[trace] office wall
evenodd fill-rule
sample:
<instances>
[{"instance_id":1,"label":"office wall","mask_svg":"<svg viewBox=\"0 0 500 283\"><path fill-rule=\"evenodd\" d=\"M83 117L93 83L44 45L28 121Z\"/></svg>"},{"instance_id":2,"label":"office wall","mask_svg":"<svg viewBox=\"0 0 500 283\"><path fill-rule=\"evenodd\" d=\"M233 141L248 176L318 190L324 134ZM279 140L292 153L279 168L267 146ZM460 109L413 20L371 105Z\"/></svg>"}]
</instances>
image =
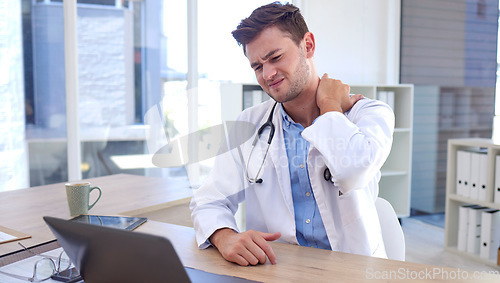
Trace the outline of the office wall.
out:
<instances>
[{"instance_id":1,"label":"office wall","mask_svg":"<svg viewBox=\"0 0 500 283\"><path fill-rule=\"evenodd\" d=\"M434 85L452 87L462 87L466 86L481 87L495 87L497 62L496 46L498 29L498 0L437 0L433 1L403 0L403 19L402 23L403 31L401 69L402 79L421 85Z\"/></svg>"},{"instance_id":2,"label":"office wall","mask_svg":"<svg viewBox=\"0 0 500 283\"><path fill-rule=\"evenodd\" d=\"M24 131L25 127L24 93L22 49L21 14L21 6L20 1L0 1L0 97L1 101L0 106L0 191L28 187L28 177L26 149L26 145L24 141L25 135Z\"/></svg>"},{"instance_id":3,"label":"office wall","mask_svg":"<svg viewBox=\"0 0 500 283\"><path fill-rule=\"evenodd\" d=\"M393 84L399 82L400 4L399 0L303 0L294 2L303 12L311 32L316 36L316 48L315 61L319 74L326 72L331 76L352 84Z\"/></svg>"},{"instance_id":4,"label":"office wall","mask_svg":"<svg viewBox=\"0 0 500 283\"><path fill-rule=\"evenodd\" d=\"M415 105L412 177L412 208L416 210L431 213L444 211L446 191L446 169L447 141L451 138L481 137L490 139L492 132L492 119L494 115L498 21L498 0L403 0L401 6L402 13L401 64L401 83L415 83Z\"/></svg>"}]
</instances>

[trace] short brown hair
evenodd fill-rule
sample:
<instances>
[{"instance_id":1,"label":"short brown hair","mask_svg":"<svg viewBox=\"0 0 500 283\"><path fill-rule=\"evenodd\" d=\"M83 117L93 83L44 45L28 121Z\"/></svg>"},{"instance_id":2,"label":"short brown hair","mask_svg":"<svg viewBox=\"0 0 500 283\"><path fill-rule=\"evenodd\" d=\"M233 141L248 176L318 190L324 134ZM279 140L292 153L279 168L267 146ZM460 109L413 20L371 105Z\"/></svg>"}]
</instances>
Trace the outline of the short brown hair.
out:
<instances>
[{"instance_id":1,"label":"short brown hair","mask_svg":"<svg viewBox=\"0 0 500 283\"><path fill-rule=\"evenodd\" d=\"M254 10L248 18L242 20L235 30L231 33L238 43L238 44L243 46L243 50L246 56L246 45L252 41L261 31L269 27L274 26L278 27L281 31L289 33L292 40L298 45L299 45L305 34L309 31L304 19L300 12L299 8L291 4L283 4L279 2L275 2L260 7Z\"/></svg>"}]
</instances>

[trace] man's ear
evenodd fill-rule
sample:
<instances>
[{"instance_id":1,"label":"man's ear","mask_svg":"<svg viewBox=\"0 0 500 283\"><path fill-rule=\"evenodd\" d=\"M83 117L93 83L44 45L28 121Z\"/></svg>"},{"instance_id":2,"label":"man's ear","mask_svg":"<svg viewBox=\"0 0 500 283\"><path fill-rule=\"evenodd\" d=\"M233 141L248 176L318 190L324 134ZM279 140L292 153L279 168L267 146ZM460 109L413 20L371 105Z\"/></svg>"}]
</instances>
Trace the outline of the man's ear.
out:
<instances>
[{"instance_id":1,"label":"man's ear","mask_svg":"<svg viewBox=\"0 0 500 283\"><path fill-rule=\"evenodd\" d=\"M315 41L314 36L311 32L307 32L304 36L303 38L305 49L306 54L306 58L311 58L314 56L315 48Z\"/></svg>"}]
</instances>

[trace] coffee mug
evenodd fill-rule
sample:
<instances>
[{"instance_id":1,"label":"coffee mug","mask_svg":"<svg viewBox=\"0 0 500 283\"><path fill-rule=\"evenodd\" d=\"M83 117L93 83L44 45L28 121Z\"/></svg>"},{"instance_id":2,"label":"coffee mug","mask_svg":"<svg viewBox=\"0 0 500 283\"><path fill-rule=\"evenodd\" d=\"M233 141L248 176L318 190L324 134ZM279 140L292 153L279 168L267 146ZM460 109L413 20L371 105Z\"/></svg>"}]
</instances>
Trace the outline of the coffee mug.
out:
<instances>
[{"instance_id":1,"label":"coffee mug","mask_svg":"<svg viewBox=\"0 0 500 283\"><path fill-rule=\"evenodd\" d=\"M97 186L91 187L90 182L74 182L70 183L65 183L66 189L67 198L71 216L75 216L83 214L87 214L90 209L95 205L100 198L102 194L101 188ZM97 189L99 191L99 195L92 205L89 204L89 196L92 191Z\"/></svg>"}]
</instances>

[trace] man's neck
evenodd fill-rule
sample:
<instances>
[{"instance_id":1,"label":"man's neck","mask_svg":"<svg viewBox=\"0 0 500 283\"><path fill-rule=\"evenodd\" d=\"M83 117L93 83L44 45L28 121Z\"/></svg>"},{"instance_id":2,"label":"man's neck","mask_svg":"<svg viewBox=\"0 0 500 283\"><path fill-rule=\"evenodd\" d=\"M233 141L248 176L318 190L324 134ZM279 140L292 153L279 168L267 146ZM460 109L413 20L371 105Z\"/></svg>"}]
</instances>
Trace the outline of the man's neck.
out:
<instances>
[{"instance_id":1,"label":"man's neck","mask_svg":"<svg viewBox=\"0 0 500 283\"><path fill-rule=\"evenodd\" d=\"M320 115L320 111L316 101L316 94L319 83L320 77L314 76L308 84L301 94L291 101L283 103L283 106L287 114L297 123L301 124L305 128L311 125L316 118Z\"/></svg>"}]
</instances>

